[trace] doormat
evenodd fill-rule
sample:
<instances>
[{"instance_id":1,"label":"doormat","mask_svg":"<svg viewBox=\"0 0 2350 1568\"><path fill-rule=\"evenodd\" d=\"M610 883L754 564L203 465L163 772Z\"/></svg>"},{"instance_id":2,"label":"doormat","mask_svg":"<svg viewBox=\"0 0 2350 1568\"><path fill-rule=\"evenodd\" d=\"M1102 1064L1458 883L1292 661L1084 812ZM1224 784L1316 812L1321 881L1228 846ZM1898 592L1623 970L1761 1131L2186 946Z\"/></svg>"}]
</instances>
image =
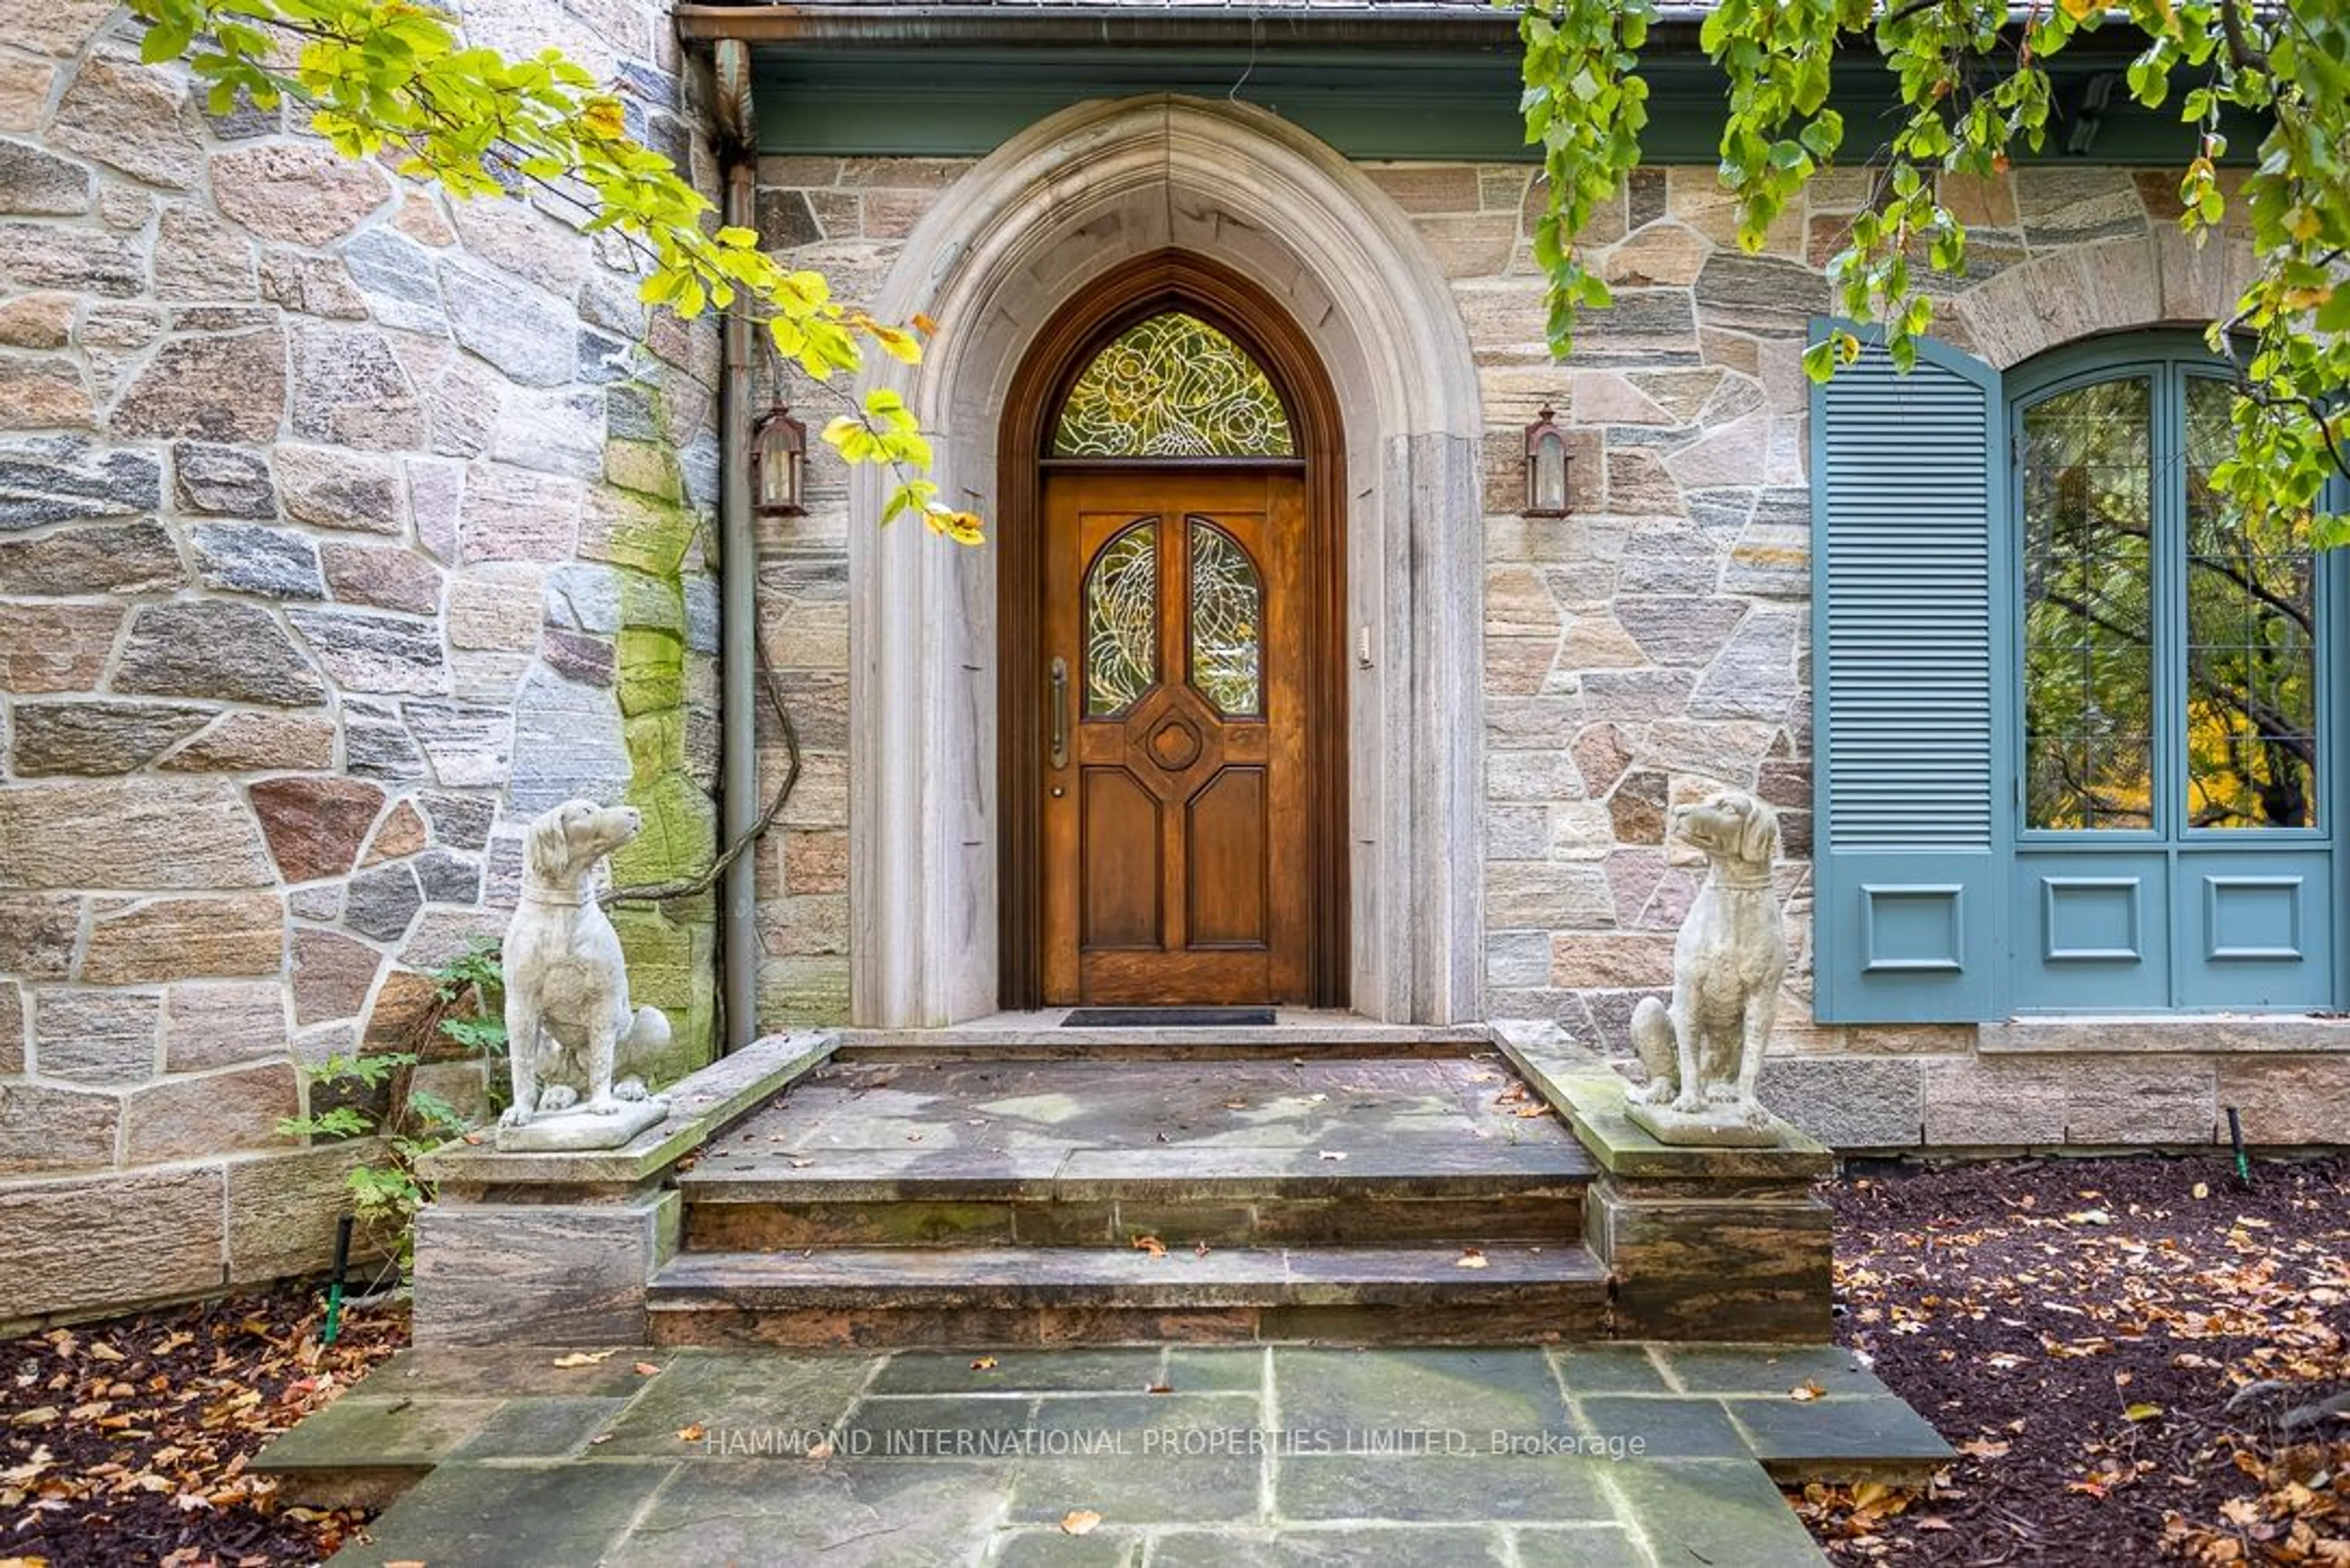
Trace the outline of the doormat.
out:
<instances>
[{"instance_id":1,"label":"doormat","mask_svg":"<svg viewBox=\"0 0 2350 1568\"><path fill-rule=\"evenodd\" d=\"M1275 1023L1274 1010L1269 1007L1097 1007L1073 1009L1061 1023L1065 1027L1120 1028L1178 1027L1272 1027Z\"/></svg>"}]
</instances>

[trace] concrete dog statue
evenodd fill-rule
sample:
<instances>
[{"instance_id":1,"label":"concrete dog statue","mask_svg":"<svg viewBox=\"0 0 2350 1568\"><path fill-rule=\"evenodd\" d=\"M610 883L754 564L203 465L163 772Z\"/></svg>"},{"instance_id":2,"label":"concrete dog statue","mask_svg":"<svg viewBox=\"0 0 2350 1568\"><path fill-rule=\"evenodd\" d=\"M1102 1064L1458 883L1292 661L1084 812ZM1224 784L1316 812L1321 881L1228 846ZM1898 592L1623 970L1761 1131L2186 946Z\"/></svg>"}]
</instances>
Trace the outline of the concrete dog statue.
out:
<instances>
[{"instance_id":1,"label":"concrete dog statue","mask_svg":"<svg viewBox=\"0 0 2350 1568\"><path fill-rule=\"evenodd\" d=\"M1638 1003L1631 1022L1632 1044L1650 1074L1650 1083L1629 1111L1633 1119L1664 1142L1754 1146L1776 1141L1770 1116L1756 1098L1756 1087L1789 960L1771 873L1780 840L1776 815L1767 805L1744 792L1727 791L1676 813L1672 831L1708 857L1708 874L1675 942L1671 1004L1649 997Z\"/></svg>"},{"instance_id":2,"label":"concrete dog statue","mask_svg":"<svg viewBox=\"0 0 2350 1568\"><path fill-rule=\"evenodd\" d=\"M642 825L639 811L573 799L545 813L531 823L525 840L524 887L503 947L513 1102L502 1118L502 1127L520 1128L556 1113L571 1110L616 1117L630 1104L650 1100L639 1081L612 1079L620 1047L656 1052L670 1040L670 1024L655 1007L631 1008L623 955L617 933L597 900L607 857L634 837Z\"/></svg>"}]
</instances>

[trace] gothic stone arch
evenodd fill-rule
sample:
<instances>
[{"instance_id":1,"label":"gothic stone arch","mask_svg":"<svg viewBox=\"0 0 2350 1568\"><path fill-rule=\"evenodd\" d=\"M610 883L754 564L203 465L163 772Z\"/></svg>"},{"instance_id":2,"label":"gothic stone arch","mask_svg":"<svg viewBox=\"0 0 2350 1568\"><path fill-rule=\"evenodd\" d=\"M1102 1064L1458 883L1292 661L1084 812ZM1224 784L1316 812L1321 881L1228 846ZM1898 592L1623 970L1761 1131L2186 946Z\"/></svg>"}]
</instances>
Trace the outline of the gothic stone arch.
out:
<instances>
[{"instance_id":1,"label":"gothic stone arch","mask_svg":"<svg viewBox=\"0 0 2350 1568\"><path fill-rule=\"evenodd\" d=\"M1442 274L1395 203L1332 150L1272 115L1248 106L1159 96L1075 106L1032 127L973 167L929 213L907 243L875 303L885 319L925 313L943 324L919 376L889 366L874 380L901 389L934 441L940 482L984 514L1001 497L997 425L1014 378L1039 330L1070 298L1133 258L1170 251L1200 254L1255 286L1290 315L1338 391L1346 462L1347 626L1369 646L1348 683L1351 998L1356 1011L1388 1022L1452 1023L1479 1015L1482 959L1482 523L1479 481L1480 400L1466 333ZM951 551L916 527L850 528L852 1020L871 1027L929 1027L986 1014L999 1004L996 551ZM878 516L882 477L860 469L852 481L852 516Z\"/></svg>"}]
</instances>

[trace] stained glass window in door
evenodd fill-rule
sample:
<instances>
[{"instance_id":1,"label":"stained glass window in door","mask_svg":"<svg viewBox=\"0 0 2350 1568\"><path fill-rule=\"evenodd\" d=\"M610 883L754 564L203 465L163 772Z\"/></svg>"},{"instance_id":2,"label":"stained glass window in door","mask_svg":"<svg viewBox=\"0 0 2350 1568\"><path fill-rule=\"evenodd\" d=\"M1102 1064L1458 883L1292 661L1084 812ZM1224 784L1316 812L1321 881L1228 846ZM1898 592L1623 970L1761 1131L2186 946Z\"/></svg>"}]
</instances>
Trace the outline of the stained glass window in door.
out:
<instances>
[{"instance_id":1,"label":"stained glass window in door","mask_svg":"<svg viewBox=\"0 0 2350 1568\"><path fill-rule=\"evenodd\" d=\"M1279 395L1262 369L1229 336L1188 313L1170 312L1148 318L1122 333L1100 351L1071 389L1060 410L1051 448L1055 456L1164 458L1295 455L1292 431Z\"/></svg>"},{"instance_id":2,"label":"stained glass window in door","mask_svg":"<svg viewBox=\"0 0 2350 1568\"><path fill-rule=\"evenodd\" d=\"M1243 546L1216 524L1195 517L1189 522L1191 685L1226 717L1255 716L1262 712L1263 591L1259 574Z\"/></svg>"},{"instance_id":3,"label":"stained glass window in door","mask_svg":"<svg viewBox=\"0 0 2350 1568\"><path fill-rule=\"evenodd\" d=\"M1118 532L1099 549L1086 575L1083 597L1085 625L1085 714L1091 718L1121 713L1157 682L1158 576L1157 566L1157 524L1146 518Z\"/></svg>"}]
</instances>

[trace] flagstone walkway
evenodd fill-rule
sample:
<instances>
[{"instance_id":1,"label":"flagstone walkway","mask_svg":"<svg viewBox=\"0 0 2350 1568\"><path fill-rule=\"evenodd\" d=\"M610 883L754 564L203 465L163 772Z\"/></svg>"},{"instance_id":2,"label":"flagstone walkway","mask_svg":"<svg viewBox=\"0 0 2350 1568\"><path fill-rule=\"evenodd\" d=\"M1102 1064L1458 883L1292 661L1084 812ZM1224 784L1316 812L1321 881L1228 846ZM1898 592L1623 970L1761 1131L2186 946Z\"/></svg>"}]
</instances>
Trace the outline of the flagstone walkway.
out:
<instances>
[{"instance_id":1,"label":"flagstone walkway","mask_svg":"<svg viewBox=\"0 0 2350 1568\"><path fill-rule=\"evenodd\" d=\"M1921 1476L1950 1457L1941 1438L1850 1355L1840 1350L1601 1344L1545 1348L1349 1350L1284 1345L820 1355L685 1350L407 1351L265 1451L258 1461L294 1500L400 1496L336 1563L519 1564L1125 1565L1128 1568L1342 1563L1392 1568L1813 1564L1822 1561L1773 1480Z\"/></svg>"}]
</instances>

